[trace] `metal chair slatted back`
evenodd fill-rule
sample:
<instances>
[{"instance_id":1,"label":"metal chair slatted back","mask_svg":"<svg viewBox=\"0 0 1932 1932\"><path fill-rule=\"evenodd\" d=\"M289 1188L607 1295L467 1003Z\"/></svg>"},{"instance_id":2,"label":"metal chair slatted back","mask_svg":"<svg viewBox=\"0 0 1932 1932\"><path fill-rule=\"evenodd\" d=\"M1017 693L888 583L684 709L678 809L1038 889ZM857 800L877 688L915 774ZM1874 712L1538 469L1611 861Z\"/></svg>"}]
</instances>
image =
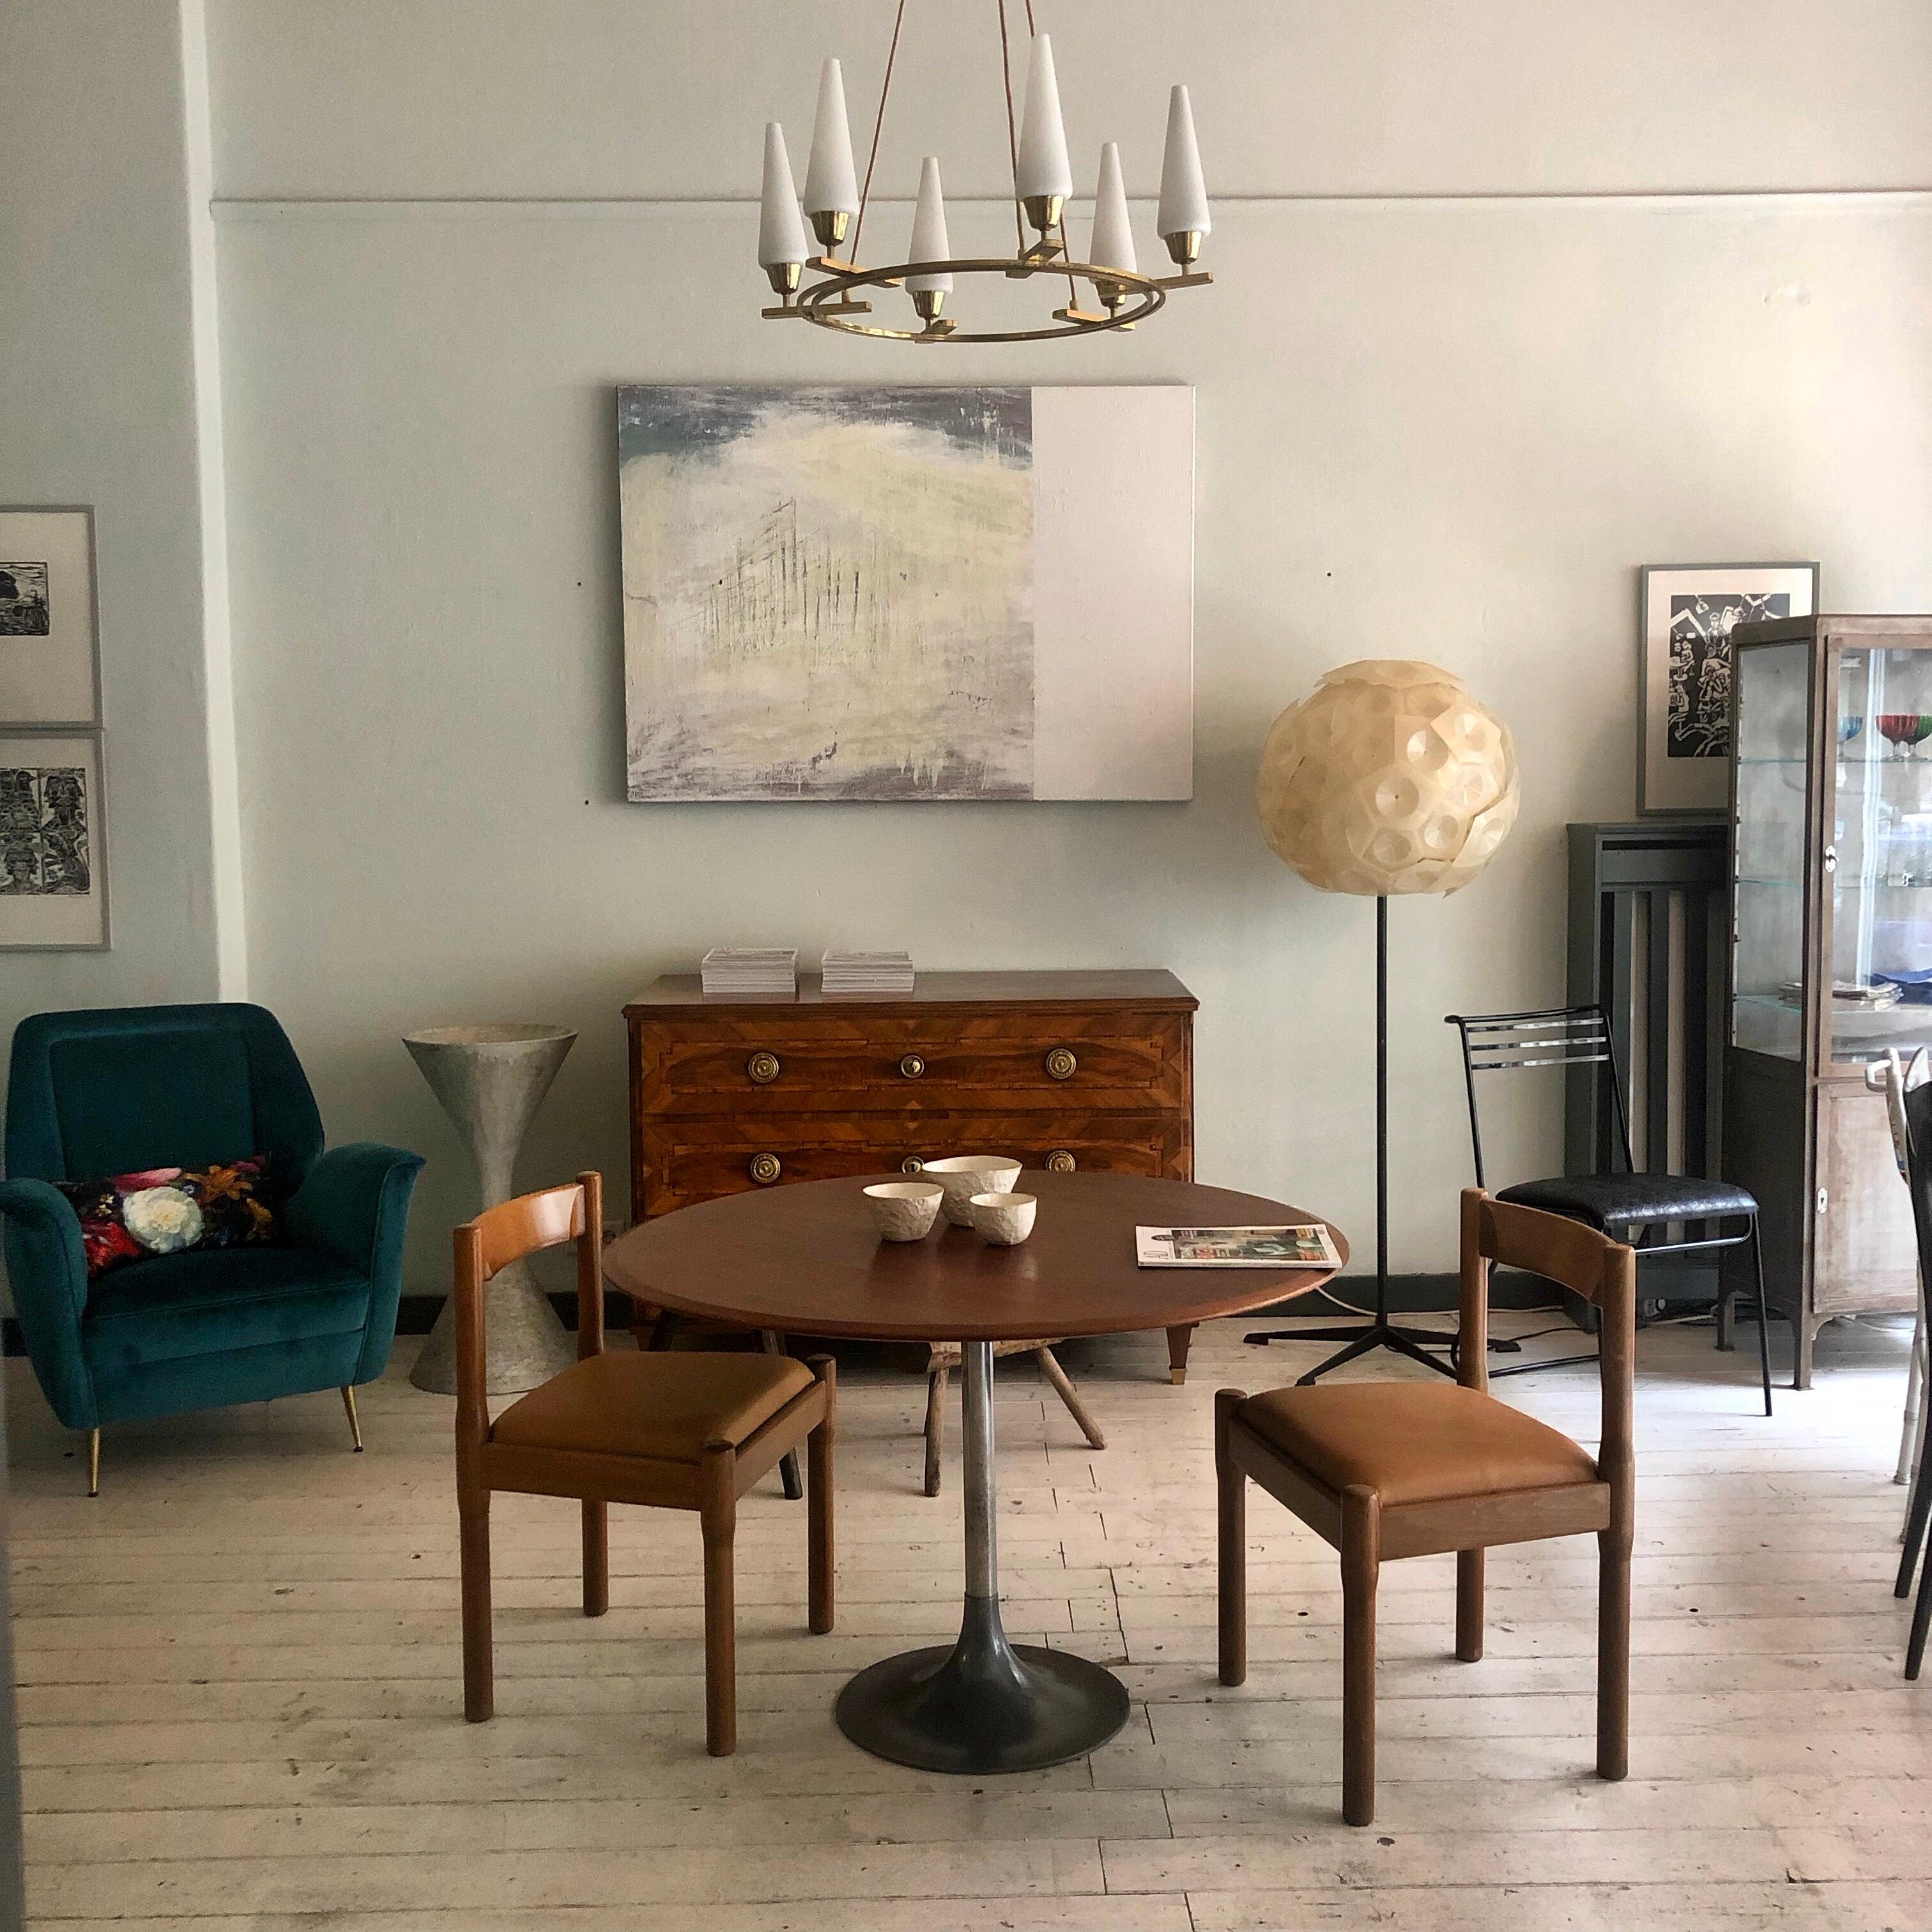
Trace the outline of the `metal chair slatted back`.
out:
<instances>
[{"instance_id":1,"label":"metal chair slatted back","mask_svg":"<svg viewBox=\"0 0 1932 1932\"><path fill-rule=\"evenodd\" d=\"M1599 1004L1568 1007L1476 1016L1450 1015L1446 1020L1457 1028L1461 1042L1477 1187L1486 1187L1476 1084L1477 1075L1529 1069L1600 1065L1606 1066L1624 1173L1636 1172L1628 1119L1608 1013Z\"/></svg>"}]
</instances>

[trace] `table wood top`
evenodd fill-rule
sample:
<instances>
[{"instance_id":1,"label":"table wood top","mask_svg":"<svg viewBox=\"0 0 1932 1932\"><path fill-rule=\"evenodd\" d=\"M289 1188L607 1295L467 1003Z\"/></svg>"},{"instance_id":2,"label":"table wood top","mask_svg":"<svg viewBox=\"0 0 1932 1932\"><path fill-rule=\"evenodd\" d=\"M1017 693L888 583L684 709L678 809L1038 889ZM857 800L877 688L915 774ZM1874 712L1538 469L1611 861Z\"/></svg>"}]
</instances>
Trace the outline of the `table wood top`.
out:
<instances>
[{"instance_id":1,"label":"table wood top","mask_svg":"<svg viewBox=\"0 0 1932 1932\"><path fill-rule=\"evenodd\" d=\"M860 1190L870 1181L904 1180L898 1173L800 1183L724 1197L640 1223L604 1250L604 1274L612 1285L645 1303L748 1328L836 1337L945 1342L1029 1340L1168 1328L1253 1310L1316 1289L1331 1278L1328 1270L1140 1269L1136 1261L1135 1227L1310 1224L1323 1217L1269 1198L1175 1180L1109 1173L1027 1172L1016 1186L1040 1199L1034 1234L1016 1248L992 1247L971 1230L940 1228L916 1244L879 1240ZM1330 1227L1345 1263L1348 1244Z\"/></svg>"},{"instance_id":2,"label":"table wood top","mask_svg":"<svg viewBox=\"0 0 1932 1932\"><path fill-rule=\"evenodd\" d=\"M1028 1010L1045 1006L1118 1005L1192 1012L1198 1003L1178 978L1165 969L1079 970L917 972L911 993L826 997L817 974L800 974L796 994L704 997L699 974L666 974L653 981L623 1010L627 1017L648 1018L664 1012L696 1009L708 1012L728 1012L736 1008L766 1013L774 1008L820 1007L928 1012L950 1009Z\"/></svg>"}]
</instances>

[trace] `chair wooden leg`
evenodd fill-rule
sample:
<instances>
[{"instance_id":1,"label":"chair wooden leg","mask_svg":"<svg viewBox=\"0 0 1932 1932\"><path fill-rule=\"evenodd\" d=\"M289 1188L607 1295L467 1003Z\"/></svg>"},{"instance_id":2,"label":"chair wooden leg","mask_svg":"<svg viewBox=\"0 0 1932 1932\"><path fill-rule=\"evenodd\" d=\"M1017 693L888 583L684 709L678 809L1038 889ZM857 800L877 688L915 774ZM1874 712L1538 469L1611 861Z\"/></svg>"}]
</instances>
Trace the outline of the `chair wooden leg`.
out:
<instances>
[{"instance_id":1,"label":"chair wooden leg","mask_svg":"<svg viewBox=\"0 0 1932 1932\"><path fill-rule=\"evenodd\" d=\"M582 1504L584 1564L583 1568L583 1604L585 1616L595 1617L605 1614L609 1608L608 1505L606 1502L586 1500Z\"/></svg>"},{"instance_id":2,"label":"chair wooden leg","mask_svg":"<svg viewBox=\"0 0 1932 1932\"><path fill-rule=\"evenodd\" d=\"M494 1678L491 1619L491 1587L488 1498L487 1492L477 1508L462 1509L460 1516L460 1557L465 1716L471 1722L486 1721L494 1715Z\"/></svg>"},{"instance_id":3,"label":"chair wooden leg","mask_svg":"<svg viewBox=\"0 0 1932 1932\"><path fill-rule=\"evenodd\" d=\"M362 1453L364 1447L353 1386L344 1384L341 1386L340 1392L351 1431L355 1453Z\"/></svg>"},{"instance_id":4,"label":"chair wooden leg","mask_svg":"<svg viewBox=\"0 0 1932 1932\"><path fill-rule=\"evenodd\" d=\"M1175 1386L1184 1385L1187 1362L1193 1330L1192 1324L1168 1328L1166 1330L1171 1384Z\"/></svg>"},{"instance_id":5,"label":"chair wooden leg","mask_svg":"<svg viewBox=\"0 0 1932 1932\"><path fill-rule=\"evenodd\" d=\"M1246 1398L1245 1393L1232 1388L1217 1390L1215 1400L1215 1450L1217 1486L1219 1675L1222 1684L1234 1687L1244 1682L1246 1674L1246 1474L1234 1461L1230 1438L1234 1412Z\"/></svg>"},{"instance_id":6,"label":"chair wooden leg","mask_svg":"<svg viewBox=\"0 0 1932 1932\"><path fill-rule=\"evenodd\" d=\"M1904 1676L1908 1681L1917 1682L1920 1676L1929 1634L1932 1634L1932 1564L1929 1564L1921 1577L1908 1642Z\"/></svg>"},{"instance_id":7,"label":"chair wooden leg","mask_svg":"<svg viewBox=\"0 0 1932 1932\"><path fill-rule=\"evenodd\" d=\"M100 1443L100 1430L96 1426L88 1431L88 1497L97 1498L99 1492L99 1472Z\"/></svg>"},{"instance_id":8,"label":"chair wooden leg","mask_svg":"<svg viewBox=\"0 0 1932 1932\"><path fill-rule=\"evenodd\" d=\"M1629 1534L1612 1529L1600 1532L1600 1603L1598 1658L1598 1774L1602 1779L1617 1782L1628 1775L1629 1725L1631 1550Z\"/></svg>"},{"instance_id":9,"label":"chair wooden leg","mask_svg":"<svg viewBox=\"0 0 1932 1932\"><path fill-rule=\"evenodd\" d=\"M1082 1430L1090 1447L1103 1450L1106 1445L1105 1437L1049 1347L1042 1346L1035 1352L1040 1368Z\"/></svg>"},{"instance_id":10,"label":"chair wooden leg","mask_svg":"<svg viewBox=\"0 0 1932 1932\"><path fill-rule=\"evenodd\" d=\"M1343 1592L1343 1816L1350 1826L1366 1826L1373 1822L1375 1802L1376 1599L1379 1564L1379 1501L1375 1490L1353 1485L1342 1492L1341 1570Z\"/></svg>"},{"instance_id":11,"label":"chair wooden leg","mask_svg":"<svg viewBox=\"0 0 1932 1932\"><path fill-rule=\"evenodd\" d=\"M814 1358L811 1364L825 1392L826 1407L825 1418L808 1438L808 1624L813 1634L827 1634L833 1628L835 1613L835 1505L834 1455L836 1430L836 1364L829 1355Z\"/></svg>"},{"instance_id":12,"label":"chair wooden leg","mask_svg":"<svg viewBox=\"0 0 1932 1932\"><path fill-rule=\"evenodd\" d=\"M704 1552L706 1749L714 1757L733 1754L736 1744L734 1544L736 1516L735 1451L728 1442L706 1444L700 1465L700 1525Z\"/></svg>"},{"instance_id":13,"label":"chair wooden leg","mask_svg":"<svg viewBox=\"0 0 1932 1932\"><path fill-rule=\"evenodd\" d=\"M779 1464L783 1494L788 1500L796 1501L803 1497L804 1491L796 1451L787 1451ZM787 1352L782 1337L772 1330L762 1330L759 1337L764 1353L783 1357Z\"/></svg>"},{"instance_id":14,"label":"chair wooden leg","mask_svg":"<svg viewBox=\"0 0 1932 1932\"><path fill-rule=\"evenodd\" d=\"M1456 1599L1456 1656L1460 1660L1474 1663L1483 1660L1484 1645L1485 1551L1478 1549L1457 1552Z\"/></svg>"},{"instance_id":15,"label":"chair wooden leg","mask_svg":"<svg viewBox=\"0 0 1932 1932\"><path fill-rule=\"evenodd\" d=\"M928 1372L927 1405L924 1425L925 1454L923 1486L926 1496L934 1497L939 1495L946 1408L950 1369L943 1365Z\"/></svg>"},{"instance_id":16,"label":"chair wooden leg","mask_svg":"<svg viewBox=\"0 0 1932 1932\"><path fill-rule=\"evenodd\" d=\"M1932 1520L1932 1472L1922 1460L1910 1496L1908 1514L1900 1562L1894 1582L1894 1595L1901 1600L1911 1594L1913 1576L1921 1549L1927 1538L1928 1520Z\"/></svg>"}]
</instances>

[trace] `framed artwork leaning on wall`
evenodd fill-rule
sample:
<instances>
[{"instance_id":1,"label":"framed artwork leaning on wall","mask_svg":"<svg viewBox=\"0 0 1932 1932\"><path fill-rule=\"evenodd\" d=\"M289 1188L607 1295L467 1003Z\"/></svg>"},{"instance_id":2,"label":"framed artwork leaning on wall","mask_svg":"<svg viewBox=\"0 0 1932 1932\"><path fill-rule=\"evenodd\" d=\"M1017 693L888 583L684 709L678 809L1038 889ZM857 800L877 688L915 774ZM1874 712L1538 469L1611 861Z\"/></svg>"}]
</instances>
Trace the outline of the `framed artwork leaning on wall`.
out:
<instances>
[{"instance_id":1,"label":"framed artwork leaning on wall","mask_svg":"<svg viewBox=\"0 0 1932 1932\"><path fill-rule=\"evenodd\" d=\"M1817 609L1819 566L1816 562L1644 566L1640 577L1640 715L1636 807L1640 815L1718 812L1728 800L1732 632L1739 623L1809 616Z\"/></svg>"},{"instance_id":2,"label":"framed artwork leaning on wall","mask_svg":"<svg viewBox=\"0 0 1932 1932\"><path fill-rule=\"evenodd\" d=\"M104 950L110 944L102 734L95 730L71 734L13 730L0 724L0 950Z\"/></svg>"},{"instance_id":3,"label":"framed artwork leaning on wall","mask_svg":"<svg viewBox=\"0 0 1932 1932\"><path fill-rule=\"evenodd\" d=\"M0 726L93 728L100 722L93 513L90 507L0 508Z\"/></svg>"}]
</instances>

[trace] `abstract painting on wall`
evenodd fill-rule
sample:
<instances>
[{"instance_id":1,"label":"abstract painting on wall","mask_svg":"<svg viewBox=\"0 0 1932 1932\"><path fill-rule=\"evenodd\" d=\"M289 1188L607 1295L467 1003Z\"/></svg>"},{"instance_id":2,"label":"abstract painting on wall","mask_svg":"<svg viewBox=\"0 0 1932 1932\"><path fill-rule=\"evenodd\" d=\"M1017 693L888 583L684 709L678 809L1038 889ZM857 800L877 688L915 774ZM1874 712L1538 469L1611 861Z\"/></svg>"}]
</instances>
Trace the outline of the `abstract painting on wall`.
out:
<instances>
[{"instance_id":1,"label":"abstract painting on wall","mask_svg":"<svg viewBox=\"0 0 1932 1932\"><path fill-rule=\"evenodd\" d=\"M635 800L1186 799L1192 792L1193 392L1182 386L1102 388L632 386L618 391L628 798Z\"/></svg>"}]
</instances>

